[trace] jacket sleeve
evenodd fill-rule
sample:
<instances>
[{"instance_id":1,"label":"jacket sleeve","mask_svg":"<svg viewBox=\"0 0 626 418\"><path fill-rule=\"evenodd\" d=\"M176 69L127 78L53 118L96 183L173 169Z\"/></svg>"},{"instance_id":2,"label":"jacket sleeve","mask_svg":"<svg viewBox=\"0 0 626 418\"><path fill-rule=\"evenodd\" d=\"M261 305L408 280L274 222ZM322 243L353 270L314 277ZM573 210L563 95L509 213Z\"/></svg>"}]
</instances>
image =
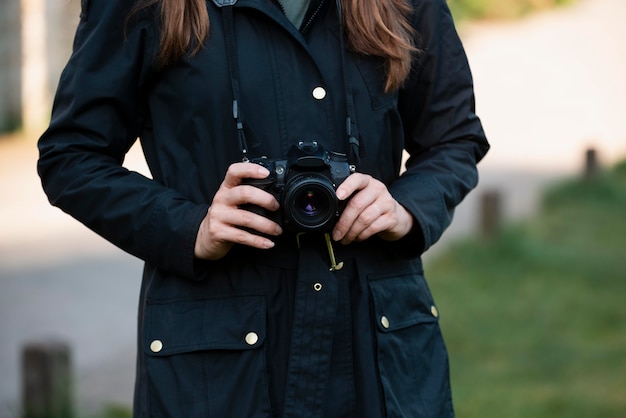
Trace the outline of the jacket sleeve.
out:
<instances>
[{"instance_id":1,"label":"jacket sleeve","mask_svg":"<svg viewBox=\"0 0 626 418\"><path fill-rule=\"evenodd\" d=\"M417 222L414 232L402 240L403 252L409 256L418 256L437 241L451 222L455 208L478 182L477 164L486 153L489 147L479 119L475 113L473 82L467 59L445 0L415 1L414 26L417 30L419 53L415 61L412 72L399 95L399 108L404 125L405 148L409 155L405 172L390 187L390 192L414 217Z\"/></svg>"},{"instance_id":2,"label":"jacket sleeve","mask_svg":"<svg viewBox=\"0 0 626 418\"><path fill-rule=\"evenodd\" d=\"M129 17L133 2L126 0L90 0L82 2L82 11L70 59L61 76L53 107L50 125L39 141L38 173L50 201L120 248L159 267L187 276L192 276L194 262L193 251L197 229L209 206L192 202L179 193L122 166L124 156L140 133L147 114L147 94L153 74L152 65L156 45L154 18L148 10Z\"/></svg>"}]
</instances>

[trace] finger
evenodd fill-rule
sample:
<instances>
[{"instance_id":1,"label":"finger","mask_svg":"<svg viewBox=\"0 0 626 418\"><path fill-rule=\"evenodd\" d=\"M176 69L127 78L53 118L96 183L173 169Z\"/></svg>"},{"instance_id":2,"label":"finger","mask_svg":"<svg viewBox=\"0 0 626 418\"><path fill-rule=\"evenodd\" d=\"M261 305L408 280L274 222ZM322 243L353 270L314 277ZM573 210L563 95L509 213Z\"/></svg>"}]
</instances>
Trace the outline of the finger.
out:
<instances>
[{"instance_id":1,"label":"finger","mask_svg":"<svg viewBox=\"0 0 626 418\"><path fill-rule=\"evenodd\" d=\"M392 224L392 223L389 217L381 217L361 231L353 240L357 242L363 241L388 229Z\"/></svg>"},{"instance_id":2,"label":"finger","mask_svg":"<svg viewBox=\"0 0 626 418\"><path fill-rule=\"evenodd\" d=\"M400 239L409 233L410 233L413 228L415 221L412 214L403 206L396 202L393 212L393 216L391 219L392 223L379 233L379 236L384 239L390 241L394 241Z\"/></svg>"},{"instance_id":3,"label":"finger","mask_svg":"<svg viewBox=\"0 0 626 418\"><path fill-rule=\"evenodd\" d=\"M268 238L248 231L243 229L232 226L226 226L221 231L220 235L215 237L218 240L222 240L226 242L243 245L260 249L269 249L274 247L274 242Z\"/></svg>"},{"instance_id":4,"label":"finger","mask_svg":"<svg viewBox=\"0 0 626 418\"><path fill-rule=\"evenodd\" d=\"M259 206L273 212L279 208L279 204L275 197L270 193L260 188L250 185L239 185L228 187L223 182L219 189L215 195L212 204L215 205L220 205L233 208L248 204Z\"/></svg>"},{"instance_id":5,"label":"finger","mask_svg":"<svg viewBox=\"0 0 626 418\"><path fill-rule=\"evenodd\" d=\"M254 179L262 179L267 177L270 173L266 168L258 164L245 162L230 164L223 182L224 186L230 188L235 187L241 184L242 180L247 178Z\"/></svg>"},{"instance_id":6,"label":"finger","mask_svg":"<svg viewBox=\"0 0 626 418\"><path fill-rule=\"evenodd\" d=\"M349 200L340 217L333 231L333 238L337 241L343 239L346 235L354 230L361 230L364 228L359 225L354 225L357 220L363 211L375 202L377 197L375 193L369 192L362 190L356 194ZM353 232L353 237L356 236Z\"/></svg>"},{"instance_id":7,"label":"finger","mask_svg":"<svg viewBox=\"0 0 626 418\"><path fill-rule=\"evenodd\" d=\"M228 203L233 206L239 206L249 204L261 207L271 211L276 211L279 207L279 203L275 197L270 193L264 190L251 185L241 185L230 190Z\"/></svg>"},{"instance_id":8,"label":"finger","mask_svg":"<svg viewBox=\"0 0 626 418\"><path fill-rule=\"evenodd\" d=\"M239 209L235 211L232 211L229 217L230 224L242 228L246 228L257 232L263 234L276 236L282 234L282 229L279 224L264 216L244 209Z\"/></svg>"},{"instance_id":9,"label":"finger","mask_svg":"<svg viewBox=\"0 0 626 418\"><path fill-rule=\"evenodd\" d=\"M231 226L238 228L246 228L257 231L264 234L271 235L280 235L282 231L281 227L275 222L268 218L262 215L249 210L223 205L212 205L211 209L212 223L217 232L222 225ZM220 239L225 239L230 240L228 236L223 236L223 232L219 234Z\"/></svg>"},{"instance_id":10,"label":"finger","mask_svg":"<svg viewBox=\"0 0 626 418\"><path fill-rule=\"evenodd\" d=\"M374 202L363 209L345 233L341 241L343 244L347 244L353 241L365 239L377 232L381 231L376 229L389 223L388 216L385 209L378 202Z\"/></svg>"},{"instance_id":11,"label":"finger","mask_svg":"<svg viewBox=\"0 0 626 418\"><path fill-rule=\"evenodd\" d=\"M262 249L272 248L274 245L273 241L267 236L263 236L242 228L238 223L231 220L241 218L237 217L233 210L225 211L219 208L211 207L211 221L206 223L206 231L203 235L203 245L209 258L216 259L224 255L233 244L240 244ZM243 216L250 216L251 221L245 221L244 223L251 226L255 225L254 216L258 217L261 224L270 225L266 227L260 227L267 235L271 235L279 226L267 219L249 212Z\"/></svg>"},{"instance_id":12,"label":"finger","mask_svg":"<svg viewBox=\"0 0 626 418\"><path fill-rule=\"evenodd\" d=\"M413 226L413 217L406 209L394 200L387 201L391 206L385 208L382 214L374 219L371 223L361 230L353 239L353 241L362 241L374 235L378 235L382 238L388 241L394 241L402 238L412 230ZM367 223L367 215L362 215L363 220ZM351 239L353 235L349 235L344 239Z\"/></svg>"},{"instance_id":13,"label":"finger","mask_svg":"<svg viewBox=\"0 0 626 418\"><path fill-rule=\"evenodd\" d=\"M367 187L371 179L370 175L366 175L361 173L354 173L346 178L338 187L336 191L337 198L340 200L345 200L355 192L358 190L361 190Z\"/></svg>"}]
</instances>

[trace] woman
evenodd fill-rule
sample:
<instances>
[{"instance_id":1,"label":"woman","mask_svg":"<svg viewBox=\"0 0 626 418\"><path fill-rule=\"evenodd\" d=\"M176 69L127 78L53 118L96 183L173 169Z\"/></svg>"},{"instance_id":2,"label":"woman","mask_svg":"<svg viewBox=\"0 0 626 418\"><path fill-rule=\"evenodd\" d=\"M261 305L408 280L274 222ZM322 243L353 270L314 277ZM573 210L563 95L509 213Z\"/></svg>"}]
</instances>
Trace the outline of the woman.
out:
<instances>
[{"instance_id":1,"label":"woman","mask_svg":"<svg viewBox=\"0 0 626 418\"><path fill-rule=\"evenodd\" d=\"M149 0L134 4L127 0L86 0L71 57L61 77L49 129L41 137L38 169L49 200L113 243L145 261L139 311L137 376L134 411L136 417L453 417L446 352L438 325L438 313L424 279L420 255L437 241L450 222L454 208L477 183L476 165L489 148L474 109L472 80L465 55L444 0L346 0L339 4L329 0L271 2L267 0ZM121 167L126 152L139 136L153 179ZM297 173L305 177L304 194L292 197L289 182ZM324 225L307 225L307 217L327 209ZM411 156L400 176L403 149ZM325 195L329 183L337 197Z\"/></svg>"}]
</instances>

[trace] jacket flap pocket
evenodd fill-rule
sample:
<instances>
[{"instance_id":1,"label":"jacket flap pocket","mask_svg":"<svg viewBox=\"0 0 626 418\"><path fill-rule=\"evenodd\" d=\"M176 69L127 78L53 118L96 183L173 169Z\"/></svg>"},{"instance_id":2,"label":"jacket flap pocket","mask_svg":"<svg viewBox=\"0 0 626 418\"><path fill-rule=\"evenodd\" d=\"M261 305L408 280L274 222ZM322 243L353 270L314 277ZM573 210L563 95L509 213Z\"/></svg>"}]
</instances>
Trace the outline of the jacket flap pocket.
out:
<instances>
[{"instance_id":1,"label":"jacket flap pocket","mask_svg":"<svg viewBox=\"0 0 626 418\"><path fill-rule=\"evenodd\" d=\"M415 273L399 276L371 277L369 284L377 325L382 332L390 332L422 323L433 322L437 321L438 313L423 276Z\"/></svg>"},{"instance_id":2,"label":"jacket flap pocket","mask_svg":"<svg viewBox=\"0 0 626 418\"><path fill-rule=\"evenodd\" d=\"M261 345L265 337L265 298L261 295L239 295L234 296L194 299L172 300L149 302L146 307L146 316L144 338L144 349L147 354L155 356L164 356L187 352L206 350L238 350L253 349Z\"/></svg>"}]
</instances>

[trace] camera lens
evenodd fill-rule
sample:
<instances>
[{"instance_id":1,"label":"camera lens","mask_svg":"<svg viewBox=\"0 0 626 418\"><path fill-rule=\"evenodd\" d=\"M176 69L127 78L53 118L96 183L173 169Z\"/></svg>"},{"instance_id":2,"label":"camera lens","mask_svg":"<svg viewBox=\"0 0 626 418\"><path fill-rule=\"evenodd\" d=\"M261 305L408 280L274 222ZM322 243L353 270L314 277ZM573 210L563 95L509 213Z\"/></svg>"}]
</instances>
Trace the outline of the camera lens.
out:
<instances>
[{"instance_id":1,"label":"camera lens","mask_svg":"<svg viewBox=\"0 0 626 418\"><path fill-rule=\"evenodd\" d=\"M328 210L328 201L326 196L320 196L320 193L313 188L302 190L296 198L296 208L303 216L310 217L314 217Z\"/></svg>"},{"instance_id":2,"label":"camera lens","mask_svg":"<svg viewBox=\"0 0 626 418\"><path fill-rule=\"evenodd\" d=\"M329 229L334 223L337 212L337 201L334 188L331 182L326 177L308 174L301 176L297 176L293 179L285 190L284 207L288 221L292 223L297 229L307 231L313 231Z\"/></svg>"}]
</instances>

